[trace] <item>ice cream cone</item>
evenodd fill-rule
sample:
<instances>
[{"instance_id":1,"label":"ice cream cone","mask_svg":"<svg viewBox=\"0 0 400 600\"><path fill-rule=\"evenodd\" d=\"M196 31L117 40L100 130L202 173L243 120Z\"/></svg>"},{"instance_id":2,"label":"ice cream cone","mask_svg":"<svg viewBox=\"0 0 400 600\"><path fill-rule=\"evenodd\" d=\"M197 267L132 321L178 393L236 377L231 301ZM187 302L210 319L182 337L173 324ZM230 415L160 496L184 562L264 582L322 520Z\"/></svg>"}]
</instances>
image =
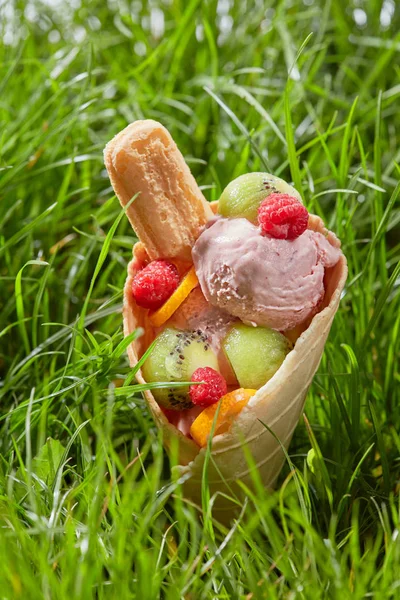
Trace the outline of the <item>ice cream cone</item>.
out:
<instances>
[{"instance_id":1,"label":"ice cream cone","mask_svg":"<svg viewBox=\"0 0 400 600\"><path fill-rule=\"evenodd\" d=\"M224 496L242 496L242 490L238 482L251 486L254 473L244 450L244 445L249 452L265 487L273 487L284 462L283 446L287 449L302 412L308 388L318 367L347 276L346 258L342 255L338 263L325 272L325 295L319 311L310 321L303 326L304 331L293 332L295 345L273 377L251 398L248 404L237 417L230 430L212 440L211 453L208 469L208 481L211 494L221 491L215 504L216 516L225 521L235 510L235 505ZM123 319L125 336L130 334L138 327L143 327L144 335L130 345L127 351L132 368L157 334L146 315L148 311L137 306L131 292L132 279L139 268L156 256L180 256L187 259L187 245L194 242L196 234L194 222L199 226L206 218L208 207L204 208L202 199L189 208L192 222L188 226L187 203L178 203L182 231L177 236L172 222L163 235L162 248L157 247L158 238L152 239L149 247L140 220L140 213L129 217L141 240L133 249L133 259L129 264L124 293ZM151 393L147 390L145 397L156 424L162 430L166 449L170 451L173 441L178 441L179 459L178 473L185 476L185 495L201 506L201 483L207 448L200 449L195 442L185 436L170 424ZM132 140L116 137L106 151L106 163L108 170L113 163L111 178L114 188L122 203L126 203L126 198L139 190L133 188L121 199L119 171L115 169L115 148L124 152L124 144L133 147ZM340 244L334 234L328 233L319 217L310 215L309 227L327 235L329 241L336 246ZM186 177L195 198L202 198L200 190L196 191L196 184L187 167L182 178ZM157 222L151 226L156 228L161 218L157 211L157 198L153 196L152 212L150 218ZM181 164L180 153L173 143L170 159L174 165ZM161 182L164 168L168 170L168 155L156 176ZM176 254L177 240L181 240L182 253ZM131 127L131 133L141 136L140 129ZM137 376L138 382L145 383L140 370ZM163 127L150 121L158 131Z\"/></svg>"}]
</instances>

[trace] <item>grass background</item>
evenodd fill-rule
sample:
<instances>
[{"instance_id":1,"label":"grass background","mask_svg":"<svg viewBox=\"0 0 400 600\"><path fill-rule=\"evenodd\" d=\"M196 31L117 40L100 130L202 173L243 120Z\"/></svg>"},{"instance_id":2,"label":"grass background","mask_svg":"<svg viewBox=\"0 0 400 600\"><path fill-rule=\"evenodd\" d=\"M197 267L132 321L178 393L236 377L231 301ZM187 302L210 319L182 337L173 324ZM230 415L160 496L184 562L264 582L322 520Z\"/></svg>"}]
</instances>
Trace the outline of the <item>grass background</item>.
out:
<instances>
[{"instance_id":1,"label":"grass background","mask_svg":"<svg viewBox=\"0 0 400 600\"><path fill-rule=\"evenodd\" d=\"M323 1L170 0L146 2L121 0L21 1L0 1L0 272L1 300L0 323L0 597L6 599L81 599L92 598L239 599L400 598L399 482L400 457L399 356L400 298L399 174L400 144L400 10L392 0L359 2ZM134 236L112 193L102 160L103 145L131 120L145 117L159 119L170 129L210 201L236 176L250 170L268 170L293 182L302 191L308 208L320 215L341 238L349 263L349 281L319 369L307 399L306 418L297 429L276 493L250 492L240 518L228 530L213 522L207 509L203 525L196 510L182 499L179 482L171 481L170 467L138 389L133 386L121 330L121 294Z\"/></svg>"}]
</instances>

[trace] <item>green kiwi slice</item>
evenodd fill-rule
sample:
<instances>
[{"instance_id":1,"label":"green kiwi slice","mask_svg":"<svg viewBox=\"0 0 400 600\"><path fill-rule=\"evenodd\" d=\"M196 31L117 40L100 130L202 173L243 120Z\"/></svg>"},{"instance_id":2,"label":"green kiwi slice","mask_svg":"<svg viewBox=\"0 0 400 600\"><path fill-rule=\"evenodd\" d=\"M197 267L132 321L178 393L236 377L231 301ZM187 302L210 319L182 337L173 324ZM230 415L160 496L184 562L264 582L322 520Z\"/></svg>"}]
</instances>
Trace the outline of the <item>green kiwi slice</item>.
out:
<instances>
[{"instance_id":1,"label":"green kiwi slice","mask_svg":"<svg viewBox=\"0 0 400 600\"><path fill-rule=\"evenodd\" d=\"M232 218L243 217L255 224L257 223L257 213L260 203L272 193L277 192L288 194L296 198L301 201L299 193L290 185L283 180L268 173L255 172L242 175L231 181L221 194L218 206L218 211L222 216Z\"/></svg>"},{"instance_id":2,"label":"green kiwi slice","mask_svg":"<svg viewBox=\"0 0 400 600\"><path fill-rule=\"evenodd\" d=\"M218 360L208 341L207 337L200 331L182 331L172 328L167 328L155 339L155 345L151 353L142 366L142 373L146 382L177 382L190 381L192 373L199 367L211 367L219 372ZM157 402L165 408L178 410L189 409L192 405L189 394L189 386L185 387L152 389L152 393Z\"/></svg>"}]
</instances>

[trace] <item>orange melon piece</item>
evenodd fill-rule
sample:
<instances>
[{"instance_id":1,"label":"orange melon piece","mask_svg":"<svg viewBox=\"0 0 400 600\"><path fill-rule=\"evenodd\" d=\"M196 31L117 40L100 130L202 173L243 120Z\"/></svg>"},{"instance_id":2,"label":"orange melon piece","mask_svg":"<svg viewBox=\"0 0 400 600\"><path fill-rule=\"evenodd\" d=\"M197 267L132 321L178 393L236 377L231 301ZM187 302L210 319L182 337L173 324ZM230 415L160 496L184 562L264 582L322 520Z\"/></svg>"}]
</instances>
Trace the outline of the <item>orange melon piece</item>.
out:
<instances>
[{"instance_id":1,"label":"orange melon piece","mask_svg":"<svg viewBox=\"0 0 400 600\"><path fill-rule=\"evenodd\" d=\"M190 431L192 437L197 444L202 447L206 446L213 424L215 415L217 411L218 407L220 407L215 426L214 435L222 434L228 431L234 419L246 405L251 397L258 391L254 389L248 389L240 388L225 395L216 403L208 407L200 413L191 426Z\"/></svg>"},{"instance_id":2,"label":"orange melon piece","mask_svg":"<svg viewBox=\"0 0 400 600\"><path fill-rule=\"evenodd\" d=\"M155 327L159 327L165 323L174 313L184 301L193 289L199 284L194 267L193 266L185 276L180 284L167 301L156 311L150 314L149 317L150 323Z\"/></svg>"}]
</instances>

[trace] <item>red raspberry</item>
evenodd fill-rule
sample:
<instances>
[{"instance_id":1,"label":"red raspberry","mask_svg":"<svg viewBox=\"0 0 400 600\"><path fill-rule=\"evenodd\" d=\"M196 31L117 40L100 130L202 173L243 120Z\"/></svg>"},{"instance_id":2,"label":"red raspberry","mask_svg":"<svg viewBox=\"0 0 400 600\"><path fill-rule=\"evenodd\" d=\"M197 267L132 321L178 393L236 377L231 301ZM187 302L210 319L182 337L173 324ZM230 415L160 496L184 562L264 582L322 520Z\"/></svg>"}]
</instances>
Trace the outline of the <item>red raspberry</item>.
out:
<instances>
[{"instance_id":1,"label":"red raspberry","mask_svg":"<svg viewBox=\"0 0 400 600\"><path fill-rule=\"evenodd\" d=\"M292 240L300 236L307 229L308 219L308 211L300 201L294 197L288 194L278 193L271 193L260 205L258 211L258 221L262 229L263 233L278 239L287 239Z\"/></svg>"},{"instance_id":2,"label":"red raspberry","mask_svg":"<svg viewBox=\"0 0 400 600\"><path fill-rule=\"evenodd\" d=\"M178 271L175 265L165 260L154 260L136 274L132 283L132 292L135 300L138 305L144 308L155 310L162 306L179 285L179 276Z\"/></svg>"},{"instance_id":3,"label":"red raspberry","mask_svg":"<svg viewBox=\"0 0 400 600\"><path fill-rule=\"evenodd\" d=\"M191 380L193 382L206 382L202 385L191 386L189 393L193 404L206 407L215 403L223 396L227 393L227 385L223 376L211 367L197 368L192 375Z\"/></svg>"}]
</instances>

